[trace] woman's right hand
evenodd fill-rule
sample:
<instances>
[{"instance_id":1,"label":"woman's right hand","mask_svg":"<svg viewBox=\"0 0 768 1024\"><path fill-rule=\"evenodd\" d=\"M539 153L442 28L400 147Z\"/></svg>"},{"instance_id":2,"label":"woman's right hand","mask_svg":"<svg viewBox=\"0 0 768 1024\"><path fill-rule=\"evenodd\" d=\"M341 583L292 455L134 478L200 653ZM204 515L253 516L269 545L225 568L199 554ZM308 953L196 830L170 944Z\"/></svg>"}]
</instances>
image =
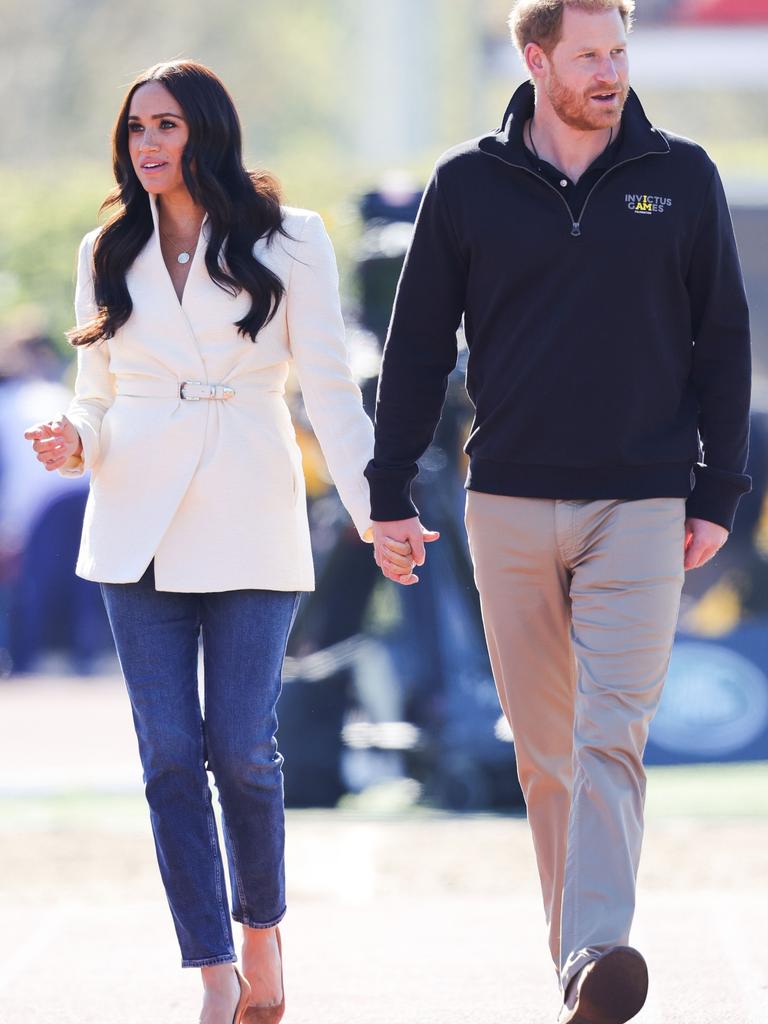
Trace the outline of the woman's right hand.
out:
<instances>
[{"instance_id":1,"label":"woman's right hand","mask_svg":"<svg viewBox=\"0 0 768 1024\"><path fill-rule=\"evenodd\" d=\"M49 472L62 468L70 459L81 454L82 446L80 436L68 418L63 415L54 420L36 425L25 431L24 438L33 442L32 446L38 459Z\"/></svg>"}]
</instances>

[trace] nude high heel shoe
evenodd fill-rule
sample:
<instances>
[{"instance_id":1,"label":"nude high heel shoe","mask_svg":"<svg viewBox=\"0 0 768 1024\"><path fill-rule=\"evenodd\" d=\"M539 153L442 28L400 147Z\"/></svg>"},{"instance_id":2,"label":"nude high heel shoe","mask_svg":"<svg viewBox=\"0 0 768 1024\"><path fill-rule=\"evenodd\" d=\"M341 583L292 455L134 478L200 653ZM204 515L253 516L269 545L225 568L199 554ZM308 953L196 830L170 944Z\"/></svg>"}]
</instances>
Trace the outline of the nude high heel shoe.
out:
<instances>
[{"instance_id":1,"label":"nude high heel shoe","mask_svg":"<svg viewBox=\"0 0 768 1024\"><path fill-rule=\"evenodd\" d=\"M248 1003L251 993L251 987L248 981L242 974L236 965L233 965L240 987L240 997L234 1015L232 1024L243 1024L247 1010Z\"/></svg>"},{"instance_id":2,"label":"nude high heel shoe","mask_svg":"<svg viewBox=\"0 0 768 1024\"><path fill-rule=\"evenodd\" d=\"M242 1018L242 1024L279 1024L285 1014L285 994L283 981L282 950L280 931L277 926L276 936L281 963L281 981L282 997L279 1004L264 1006L248 1006Z\"/></svg>"}]
</instances>

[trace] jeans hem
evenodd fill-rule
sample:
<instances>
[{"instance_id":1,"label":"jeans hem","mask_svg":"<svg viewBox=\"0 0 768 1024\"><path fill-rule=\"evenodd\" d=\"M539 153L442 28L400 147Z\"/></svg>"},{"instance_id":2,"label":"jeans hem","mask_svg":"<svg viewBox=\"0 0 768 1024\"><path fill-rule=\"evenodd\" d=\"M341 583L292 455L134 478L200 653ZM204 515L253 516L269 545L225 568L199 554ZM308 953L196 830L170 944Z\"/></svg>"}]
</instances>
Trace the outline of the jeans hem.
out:
<instances>
[{"instance_id":1,"label":"jeans hem","mask_svg":"<svg viewBox=\"0 0 768 1024\"><path fill-rule=\"evenodd\" d=\"M259 922L243 913L233 913L232 917L235 922L256 929L268 929L274 927L282 921L287 911L287 906L274 918L267 922Z\"/></svg>"},{"instance_id":2,"label":"jeans hem","mask_svg":"<svg viewBox=\"0 0 768 1024\"><path fill-rule=\"evenodd\" d=\"M236 963L238 958L234 952L218 956L199 959L183 959L181 963L182 968L196 968L228 963Z\"/></svg>"}]
</instances>

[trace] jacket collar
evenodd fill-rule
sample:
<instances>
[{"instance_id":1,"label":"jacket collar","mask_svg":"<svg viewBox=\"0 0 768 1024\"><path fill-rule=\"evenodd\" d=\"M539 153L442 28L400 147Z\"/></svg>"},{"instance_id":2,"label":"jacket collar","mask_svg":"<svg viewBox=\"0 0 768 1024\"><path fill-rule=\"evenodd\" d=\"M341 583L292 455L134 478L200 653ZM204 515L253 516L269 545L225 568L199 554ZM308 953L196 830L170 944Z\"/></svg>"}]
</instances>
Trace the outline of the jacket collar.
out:
<instances>
[{"instance_id":1,"label":"jacket collar","mask_svg":"<svg viewBox=\"0 0 768 1024\"><path fill-rule=\"evenodd\" d=\"M478 145L481 151L500 158L515 166L529 167L522 132L524 124L533 115L535 107L535 91L532 82L526 82L517 89L508 105L500 129L479 138ZM670 150L669 144L661 132L651 125L634 90L630 90L622 117L620 151L617 155L617 161L622 162L653 154L667 154Z\"/></svg>"}]
</instances>

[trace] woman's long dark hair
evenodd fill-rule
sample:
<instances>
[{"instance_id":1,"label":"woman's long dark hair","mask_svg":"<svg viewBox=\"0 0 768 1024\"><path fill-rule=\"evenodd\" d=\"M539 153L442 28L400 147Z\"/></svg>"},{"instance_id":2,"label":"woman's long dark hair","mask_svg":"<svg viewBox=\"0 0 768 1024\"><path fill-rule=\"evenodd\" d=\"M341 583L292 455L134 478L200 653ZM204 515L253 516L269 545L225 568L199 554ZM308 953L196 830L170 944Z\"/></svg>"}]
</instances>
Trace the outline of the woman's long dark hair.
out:
<instances>
[{"instance_id":1,"label":"woman's long dark hair","mask_svg":"<svg viewBox=\"0 0 768 1024\"><path fill-rule=\"evenodd\" d=\"M204 260L211 280L234 296L245 290L253 300L248 314L236 323L239 333L255 341L258 331L271 319L284 292L283 282L252 254L255 241L283 231L279 188L275 179L265 172L248 172L243 166L240 122L234 104L223 83L210 69L194 61L182 60L157 65L140 74L128 89L113 130L113 167L117 186L105 199L100 210L115 209L94 244L95 296L99 312L92 322L68 333L72 345L83 345L110 338L129 319L133 306L126 282L126 273L154 231L149 199L135 172L129 154L128 119L132 98L137 89L149 82L160 82L180 104L190 130L182 159L183 179L192 197L208 214L211 229Z\"/></svg>"}]
</instances>

